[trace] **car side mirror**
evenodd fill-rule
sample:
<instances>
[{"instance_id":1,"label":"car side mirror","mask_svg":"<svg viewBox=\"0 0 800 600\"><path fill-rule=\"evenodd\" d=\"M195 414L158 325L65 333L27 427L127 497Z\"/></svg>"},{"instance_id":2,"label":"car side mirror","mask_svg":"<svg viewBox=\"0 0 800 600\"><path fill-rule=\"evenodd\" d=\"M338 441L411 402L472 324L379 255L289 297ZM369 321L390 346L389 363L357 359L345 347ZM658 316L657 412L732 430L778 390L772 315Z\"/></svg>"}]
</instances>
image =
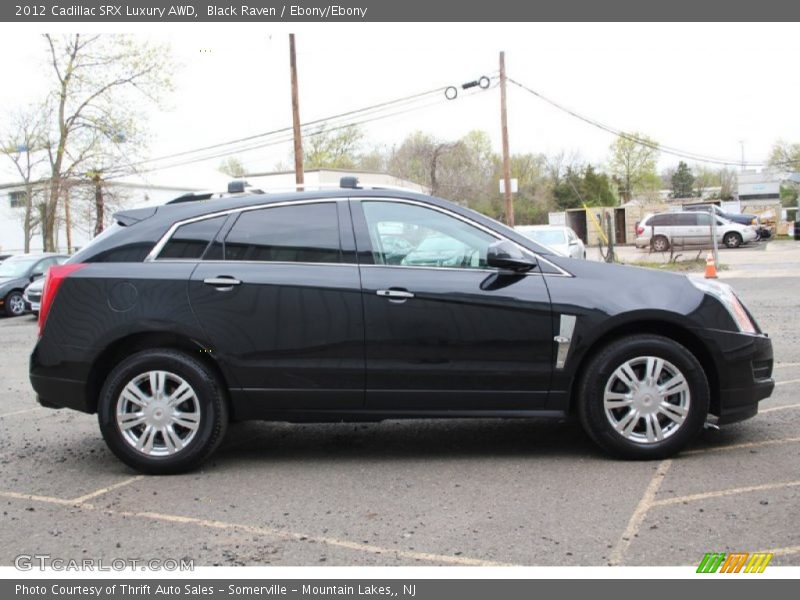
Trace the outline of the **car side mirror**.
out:
<instances>
[{"instance_id":1,"label":"car side mirror","mask_svg":"<svg viewBox=\"0 0 800 600\"><path fill-rule=\"evenodd\" d=\"M516 245L506 240L502 240L494 243L489 246L487 253L487 266L521 272L531 270L537 266L534 258L527 255Z\"/></svg>"}]
</instances>

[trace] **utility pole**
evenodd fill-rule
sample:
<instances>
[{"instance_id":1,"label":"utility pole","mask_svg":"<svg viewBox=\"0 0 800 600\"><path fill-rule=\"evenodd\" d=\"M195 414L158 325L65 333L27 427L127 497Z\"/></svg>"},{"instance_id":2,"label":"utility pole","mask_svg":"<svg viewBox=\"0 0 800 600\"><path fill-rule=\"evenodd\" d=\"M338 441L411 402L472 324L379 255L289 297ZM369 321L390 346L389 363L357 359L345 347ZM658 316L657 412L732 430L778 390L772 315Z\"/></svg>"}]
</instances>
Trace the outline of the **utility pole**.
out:
<instances>
[{"instance_id":1,"label":"utility pole","mask_svg":"<svg viewBox=\"0 0 800 600\"><path fill-rule=\"evenodd\" d=\"M514 227L514 212L511 185L511 175L507 117L507 97L506 84L505 53L501 50L499 60L500 84L501 110L501 124L503 163L504 192L506 223L509 227Z\"/></svg>"},{"instance_id":2,"label":"utility pole","mask_svg":"<svg viewBox=\"0 0 800 600\"><path fill-rule=\"evenodd\" d=\"M292 104L294 139L294 147L295 169L296 182L298 190L302 190L304 182L303 153L300 125L299 102L295 45L295 35L291 32L289 35Z\"/></svg>"}]
</instances>

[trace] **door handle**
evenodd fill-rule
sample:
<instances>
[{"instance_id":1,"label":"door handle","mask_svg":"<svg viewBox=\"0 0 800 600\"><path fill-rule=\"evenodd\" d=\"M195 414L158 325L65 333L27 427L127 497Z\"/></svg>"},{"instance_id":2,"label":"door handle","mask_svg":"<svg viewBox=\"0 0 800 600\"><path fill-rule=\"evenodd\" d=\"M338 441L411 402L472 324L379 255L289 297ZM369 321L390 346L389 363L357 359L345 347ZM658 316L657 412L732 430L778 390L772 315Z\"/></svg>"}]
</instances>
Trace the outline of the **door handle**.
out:
<instances>
[{"instance_id":1,"label":"door handle","mask_svg":"<svg viewBox=\"0 0 800 600\"><path fill-rule=\"evenodd\" d=\"M414 298L414 293L410 292L406 290L392 289L386 290L377 290L376 293L378 296L385 297L391 300L396 301L404 301L408 299Z\"/></svg>"},{"instance_id":2,"label":"door handle","mask_svg":"<svg viewBox=\"0 0 800 600\"><path fill-rule=\"evenodd\" d=\"M203 283L214 287L221 290L228 289L232 288L234 286L239 285L243 282L232 277L226 276L217 277L207 278L203 280Z\"/></svg>"}]
</instances>

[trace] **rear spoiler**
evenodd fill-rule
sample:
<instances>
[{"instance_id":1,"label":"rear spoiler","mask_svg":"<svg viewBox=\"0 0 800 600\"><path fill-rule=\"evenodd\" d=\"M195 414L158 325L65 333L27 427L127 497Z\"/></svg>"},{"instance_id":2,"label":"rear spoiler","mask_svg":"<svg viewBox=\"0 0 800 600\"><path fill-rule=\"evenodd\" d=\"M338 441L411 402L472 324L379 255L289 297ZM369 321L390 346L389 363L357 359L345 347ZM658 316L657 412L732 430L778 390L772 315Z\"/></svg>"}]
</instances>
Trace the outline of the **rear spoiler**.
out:
<instances>
[{"instance_id":1,"label":"rear spoiler","mask_svg":"<svg viewBox=\"0 0 800 600\"><path fill-rule=\"evenodd\" d=\"M157 207L150 207L146 208L142 208L129 210L118 212L113 215L114 220L121 226L126 227L134 224L153 216L157 212Z\"/></svg>"}]
</instances>

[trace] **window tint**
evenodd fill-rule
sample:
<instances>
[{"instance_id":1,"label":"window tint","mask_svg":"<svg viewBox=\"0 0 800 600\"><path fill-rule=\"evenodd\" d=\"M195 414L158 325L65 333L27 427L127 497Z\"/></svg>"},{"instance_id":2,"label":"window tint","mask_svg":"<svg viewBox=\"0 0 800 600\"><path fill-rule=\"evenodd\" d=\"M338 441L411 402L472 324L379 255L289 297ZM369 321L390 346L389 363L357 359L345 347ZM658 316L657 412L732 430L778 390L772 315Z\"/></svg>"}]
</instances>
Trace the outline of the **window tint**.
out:
<instances>
[{"instance_id":1,"label":"window tint","mask_svg":"<svg viewBox=\"0 0 800 600\"><path fill-rule=\"evenodd\" d=\"M678 214L672 215L674 222L671 224L678 226L693 226L697 224L697 217L700 215L694 214L690 214L680 213Z\"/></svg>"},{"instance_id":2,"label":"window tint","mask_svg":"<svg viewBox=\"0 0 800 600\"><path fill-rule=\"evenodd\" d=\"M225 260L300 262L341 262L341 257L337 208L334 203L321 203L270 208L242 212L225 239L223 252Z\"/></svg>"},{"instance_id":3,"label":"window tint","mask_svg":"<svg viewBox=\"0 0 800 600\"><path fill-rule=\"evenodd\" d=\"M674 225L674 215L668 214L657 214L652 217L649 221L647 225L650 226L667 226Z\"/></svg>"},{"instance_id":4,"label":"window tint","mask_svg":"<svg viewBox=\"0 0 800 600\"><path fill-rule=\"evenodd\" d=\"M201 258L206 248L225 220L225 215L182 225L178 228L166 244L159 255L159 258L197 259Z\"/></svg>"},{"instance_id":5,"label":"window tint","mask_svg":"<svg viewBox=\"0 0 800 600\"><path fill-rule=\"evenodd\" d=\"M389 202L362 202L372 246L374 264L461 268L485 268L488 246L497 240L492 236L460 220L437 211L414 205Z\"/></svg>"},{"instance_id":6,"label":"window tint","mask_svg":"<svg viewBox=\"0 0 800 600\"><path fill-rule=\"evenodd\" d=\"M696 215L697 219L697 224L704 226L711 226L711 213L704 213Z\"/></svg>"}]
</instances>

